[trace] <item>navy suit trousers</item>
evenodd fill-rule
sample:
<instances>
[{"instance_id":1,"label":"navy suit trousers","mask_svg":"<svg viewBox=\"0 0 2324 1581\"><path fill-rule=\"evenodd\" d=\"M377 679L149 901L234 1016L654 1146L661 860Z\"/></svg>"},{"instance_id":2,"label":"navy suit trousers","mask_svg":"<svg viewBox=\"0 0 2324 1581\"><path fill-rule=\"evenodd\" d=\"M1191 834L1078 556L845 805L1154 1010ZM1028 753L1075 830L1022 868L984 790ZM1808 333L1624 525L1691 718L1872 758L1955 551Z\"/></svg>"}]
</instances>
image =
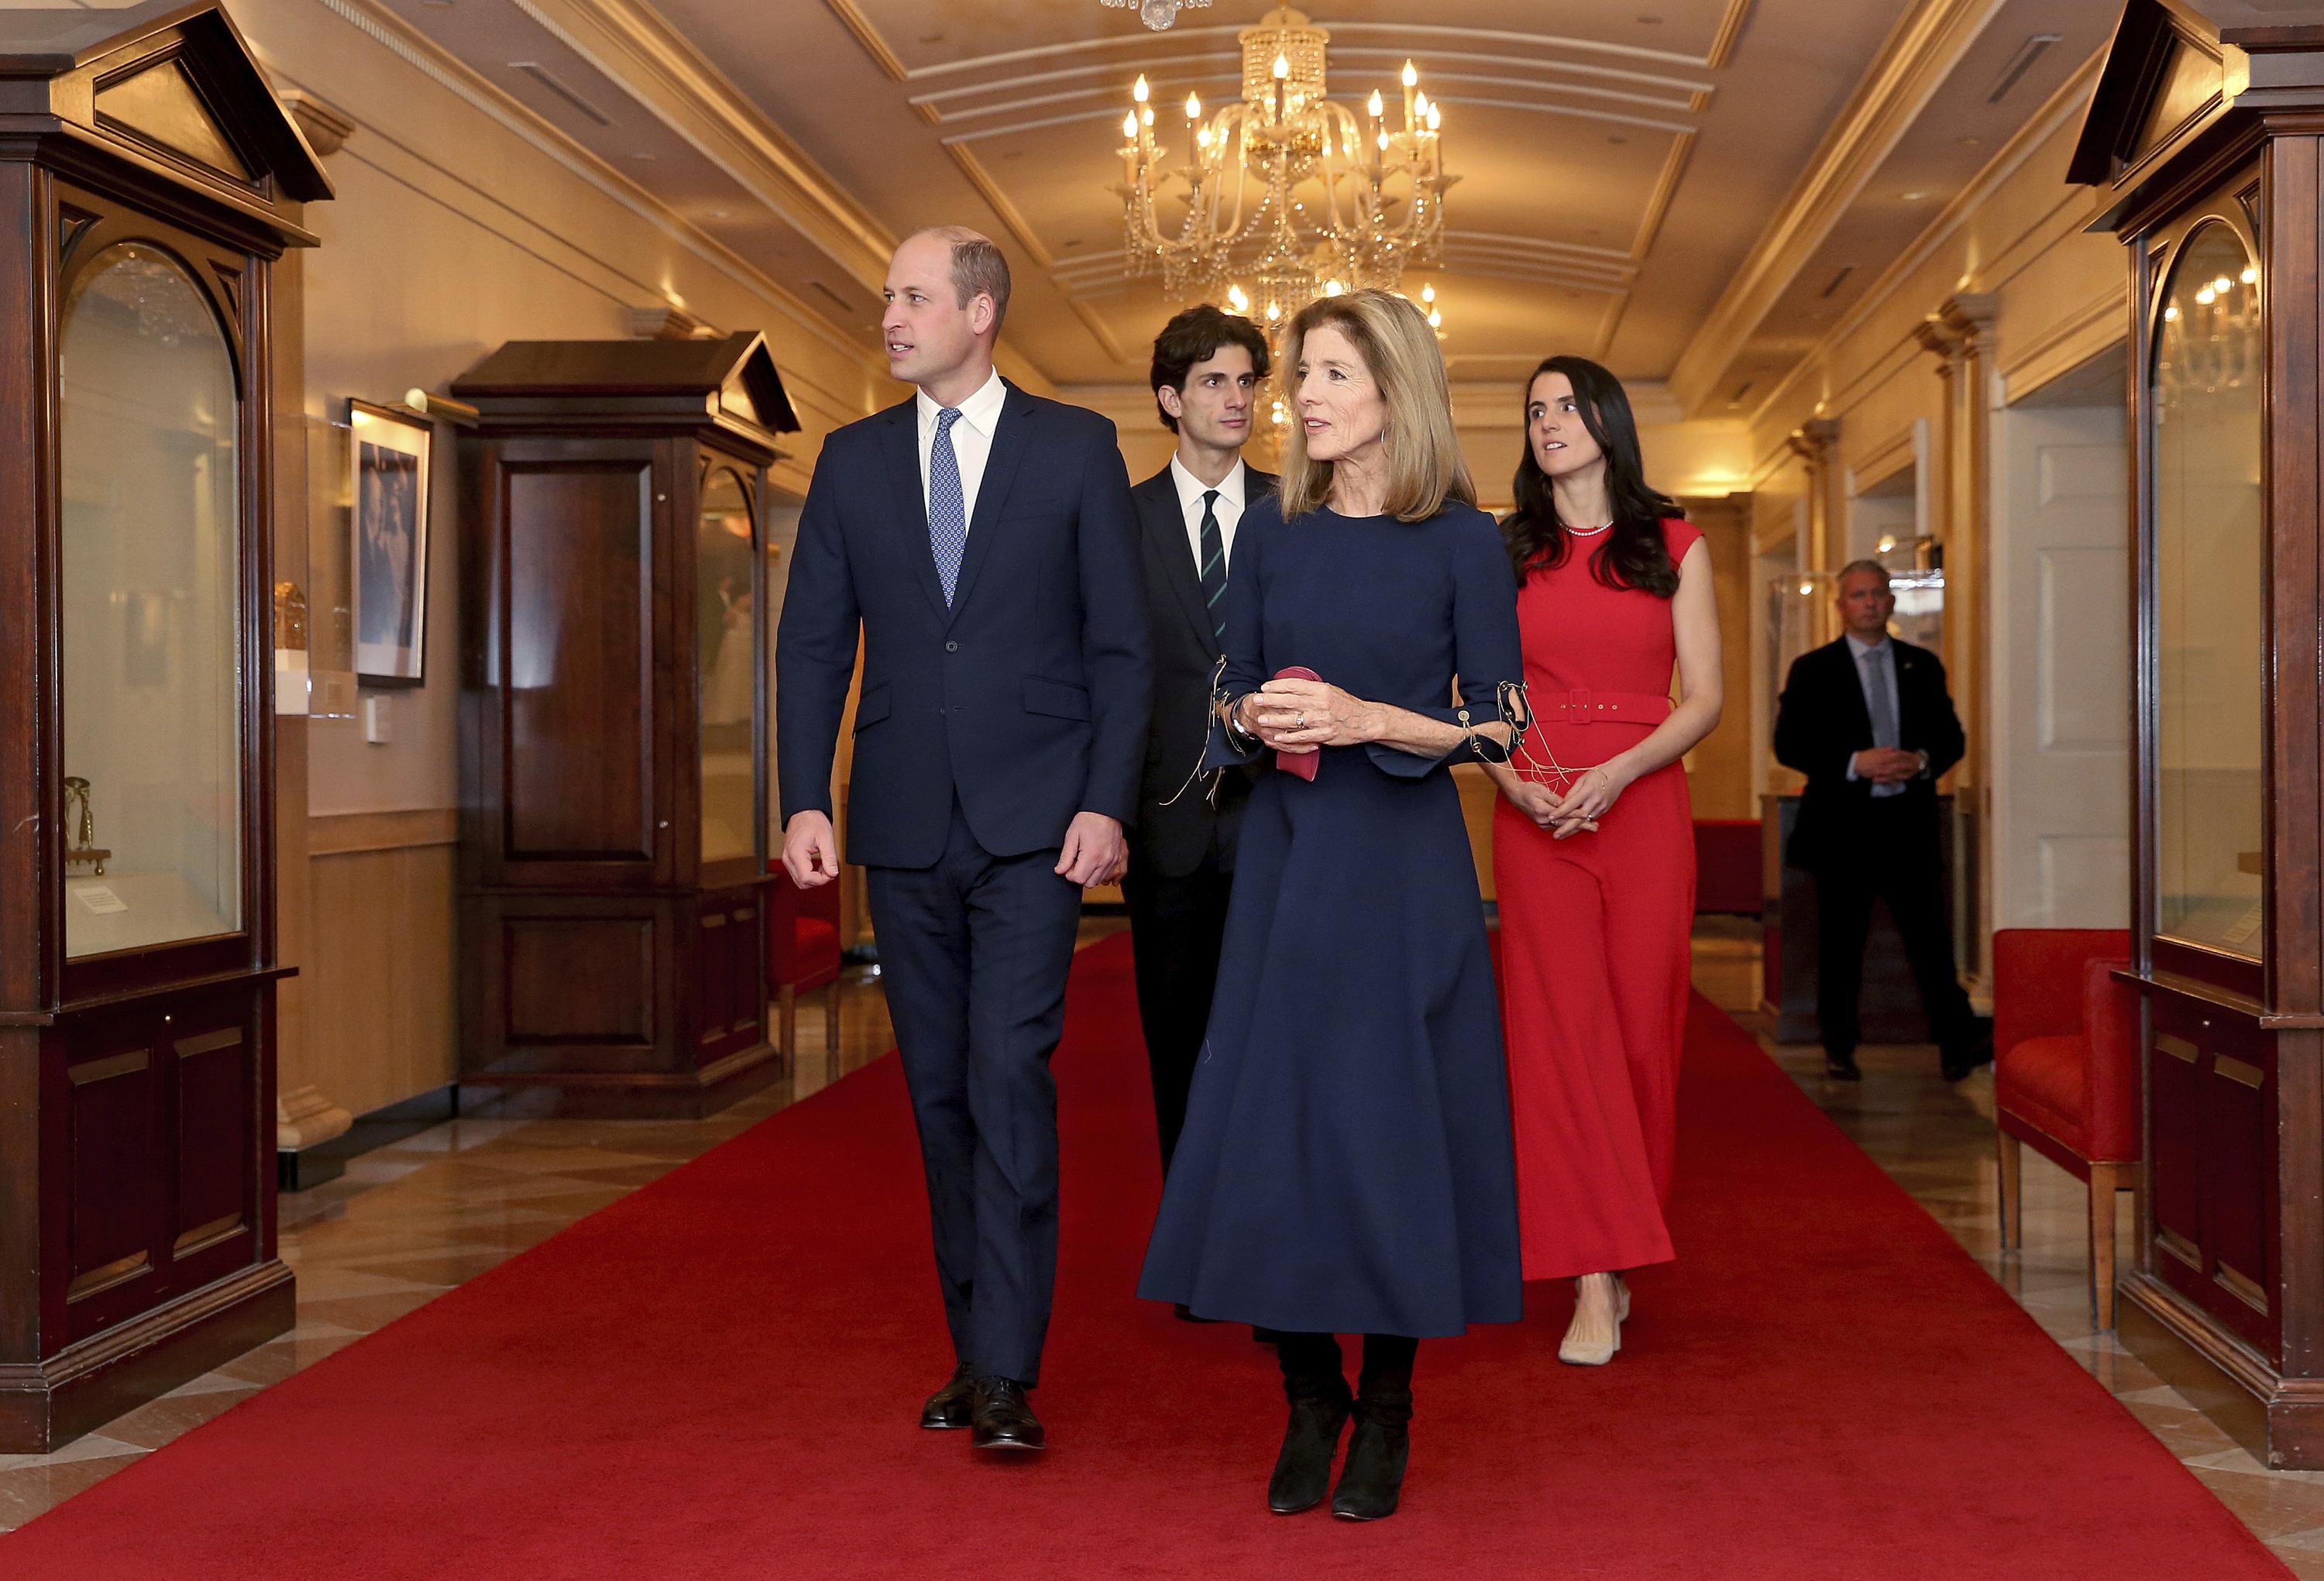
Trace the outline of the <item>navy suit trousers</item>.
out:
<instances>
[{"instance_id":1,"label":"navy suit trousers","mask_svg":"<svg viewBox=\"0 0 2324 1581\"><path fill-rule=\"evenodd\" d=\"M928 869L869 868L866 871L887 997L918 1126L927 1181L937 1271L957 1359L977 1372L1037 1384L1056 1272L1058 1218L1056 1093L1048 1064L1062 1034L1065 997L1084 892L1055 871L1058 850L999 858L980 846L956 801L943 856Z\"/></svg>"}]
</instances>

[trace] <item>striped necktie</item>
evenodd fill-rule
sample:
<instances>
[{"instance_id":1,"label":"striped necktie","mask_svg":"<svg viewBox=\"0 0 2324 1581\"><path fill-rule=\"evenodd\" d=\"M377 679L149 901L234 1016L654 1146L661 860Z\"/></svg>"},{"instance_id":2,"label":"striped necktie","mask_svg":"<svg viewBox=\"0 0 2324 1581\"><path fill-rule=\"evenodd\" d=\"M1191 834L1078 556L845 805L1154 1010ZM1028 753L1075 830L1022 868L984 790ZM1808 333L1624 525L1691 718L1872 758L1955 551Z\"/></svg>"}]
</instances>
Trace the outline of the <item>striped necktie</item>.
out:
<instances>
[{"instance_id":1,"label":"striped necktie","mask_svg":"<svg viewBox=\"0 0 2324 1581\"><path fill-rule=\"evenodd\" d=\"M952 604L964 554L967 526L964 486L950 430L963 414L957 408L941 408L928 462L928 526L931 546L947 608Z\"/></svg>"},{"instance_id":2,"label":"striped necktie","mask_svg":"<svg viewBox=\"0 0 2324 1581\"><path fill-rule=\"evenodd\" d=\"M1216 637L1222 644L1224 636L1223 613L1219 605L1227 584L1227 559L1222 530L1213 510L1221 492L1210 489L1203 494L1204 512L1200 525L1200 579L1206 603L1210 611Z\"/></svg>"}]
</instances>

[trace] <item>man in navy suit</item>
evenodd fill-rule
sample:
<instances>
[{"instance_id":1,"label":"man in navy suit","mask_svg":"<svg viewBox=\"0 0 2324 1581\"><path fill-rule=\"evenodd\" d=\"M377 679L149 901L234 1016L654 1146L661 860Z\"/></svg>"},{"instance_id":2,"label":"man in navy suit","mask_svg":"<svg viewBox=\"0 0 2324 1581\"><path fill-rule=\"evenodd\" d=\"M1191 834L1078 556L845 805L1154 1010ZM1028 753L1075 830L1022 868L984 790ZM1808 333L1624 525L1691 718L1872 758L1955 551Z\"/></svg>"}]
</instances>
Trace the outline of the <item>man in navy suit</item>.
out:
<instances>
[{"instance_id":1,"label":"man in navy suit","mask_svg":"<svg viewBox=\"0 0 2324 1581\"><path fill-rule=\"evenodd\" d=\"M1125 894L1130 906L1139 1011L1151 1072L1162 1160L1167 1172L1178 1138L1215 988L1237 834L1253 776L1243 768L1197 777L1208 735L1220 655L1222 599L1244 511L1276 489L1276 477L1246 465L1240 453L1250 434L1259 386L1270 369L1268 342L1251 321L1204 304L1175 315L1156 338L1149 374L1160 419L1177 437L1170 463L1132 491L1142 519L1146 589L1156 669L1154 708Z\"/></svg>"},{"instance_id":2,"label":"man in navy suit","mask_svg":"<svg viewBox=\"0 0 2324 1581\"><path fill-rule=\"evenodd\" d=\"M1814 872L1817 880L1819 1023L1830 1077L1856 1080L1859 999L1866 936L1875 899L1885 899L1904 942L1947 1080L1958 1081L1991 1058L1990 1029L1975 1016L1957 976L1950 925L1943 911L1936 781L1964 756L1965 740L1937 655L1889 636L1886 626L1896 603L1885 566L1861 559L1844 567L1838 580L1837 602L1844 636L1794 660L1779 702L1774 744L1776 759L1807 776L1786 860Z\"/></svg>"},{"instance_id":3,"label":"man in navy suit","mask_svg":"<svg viewBox=\"0 0 2324 1581\"><path fill-rule=\"evenodd\" d=\"M838 877L830 789L835 740L862 639L846 857L866 868L888 1000L922 1143L939 1277L957 1366L924 1406L922 1427L970 1427L976 1448L1038 1450L1046 1435L1026 1396L1038 1381L1054 1281L1057 1230L1056 1090L1050 1073L1084 889L1121 875L1138 793L1152 684L1135 513L1112 425L1091 412L1028 395L998 377L992 357L1010 292L1006 262L991 241L959 226L914 234L897 250L885 287L884 343L893 375L918 387L916 398L835 431L824 441L802 515L778 638L778 747L786 869L804 887Z\"/></svg>"}]
</instances>

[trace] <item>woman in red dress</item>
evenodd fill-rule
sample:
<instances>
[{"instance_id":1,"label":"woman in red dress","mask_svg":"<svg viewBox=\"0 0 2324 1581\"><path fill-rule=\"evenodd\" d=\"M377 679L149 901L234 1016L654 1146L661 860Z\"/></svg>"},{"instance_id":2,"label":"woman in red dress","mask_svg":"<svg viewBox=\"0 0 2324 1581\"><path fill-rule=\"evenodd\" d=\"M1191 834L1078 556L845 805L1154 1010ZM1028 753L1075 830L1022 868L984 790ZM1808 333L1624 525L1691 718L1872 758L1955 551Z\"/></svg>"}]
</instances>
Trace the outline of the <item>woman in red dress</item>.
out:
<instances>
[{"instance_id":1,"label":"woman in red dress","mask_svg":"<svg viewBox=\"0 0 2324 1581\"><path fill-rule=\"evenodd\" d=\"M1531 717L1521 750L1491 770L1503 793L1493 832L1524 1278L1574 1278L1577 1308L1559 1356L1580 1365L1610 1361L1631 1302L1622 1273L1674 1257L1662 1211L1671 1181L1675 1092L1690 986L1690 938L1695 879L1692 821L1682 756L1716 726L1721 707L1720 643L1708 548L1674 502L1646 486L1633 411L1618 380L1595 362L1563 355L1544 362L1526 387L1527 443L1504 535L1521 583L1519 615Z\"/></svg>"}]
</instances>

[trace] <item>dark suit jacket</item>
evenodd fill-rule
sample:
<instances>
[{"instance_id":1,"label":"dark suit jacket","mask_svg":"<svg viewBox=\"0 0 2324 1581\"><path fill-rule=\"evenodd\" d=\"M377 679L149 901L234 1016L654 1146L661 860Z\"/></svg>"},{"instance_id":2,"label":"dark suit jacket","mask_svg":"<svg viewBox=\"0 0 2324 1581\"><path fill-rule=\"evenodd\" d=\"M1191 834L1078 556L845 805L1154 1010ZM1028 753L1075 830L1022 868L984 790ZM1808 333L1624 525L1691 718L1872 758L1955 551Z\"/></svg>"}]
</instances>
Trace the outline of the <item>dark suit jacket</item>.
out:
<instances>
[{"instance_id":1,"label":"dark suit jacket","mask_svg":"<svg viewBox=\"0 0 2324 1581\"><path fill-rule=\"evenodd\" d=\"M1140 514L1146 590L1155 666L1153 716L1148 738L1137 828L1136 855L1139 867L1167 877L1183 877L1194 870L1214 846L1231 850L1251 781L1249 771L1232 768L1222 775L1214 804L1201 780L1187 785L1205 750L1213 676L1222 653L1190 549L1183 510L1170 467L1167 466L1132 491ZM1277 476L1246 466L1246 509L1277 489Z\"/></svg>"},{"instance_id":2,"label":"dark suit jacket","mask_svg":"<svg viewBox=\"0 0 2324 1581\"><path fill-rule=\"evenodd\" d=\"M1774 743L1776 759L1807 777L1787 857L1792 865L1813 868L1827 859L1842 859L1859 853L1851 838L1872 804L1871 782L1846 778L1852 755L1875 745L1872 726L1849 639L1844 636L1794 660L1779 702ZM1929 771L1891 801L1900 815L1925 824L1928 853L1938 850L1936 780L1961 759L1966 743L1938 657L1926 649L1894 639L1899 711L1899 746L1928 753Z\"/></svg>"},{"instance_id":3,"label":"dark suit jacket","mask_svg":"<svg viewBox=\"0 0 2324 1581\"><path fill-rule=\"evenodd\" d=\"M1074 815L1084 809L1133 823L1149 706L1151 667L1134 509L1112 423L1091 412L1008 387L975 504L954 603L947 609L928 538L913 400L839 428L824 441L802 515L778 637L778 758L782 816L830 808L835 741L862 633L863 660L847 839L848 860L874 867L926 868L943 854L955 796L978 842L997 857L1058 847Z\"/></svg>"}]
</instances>

